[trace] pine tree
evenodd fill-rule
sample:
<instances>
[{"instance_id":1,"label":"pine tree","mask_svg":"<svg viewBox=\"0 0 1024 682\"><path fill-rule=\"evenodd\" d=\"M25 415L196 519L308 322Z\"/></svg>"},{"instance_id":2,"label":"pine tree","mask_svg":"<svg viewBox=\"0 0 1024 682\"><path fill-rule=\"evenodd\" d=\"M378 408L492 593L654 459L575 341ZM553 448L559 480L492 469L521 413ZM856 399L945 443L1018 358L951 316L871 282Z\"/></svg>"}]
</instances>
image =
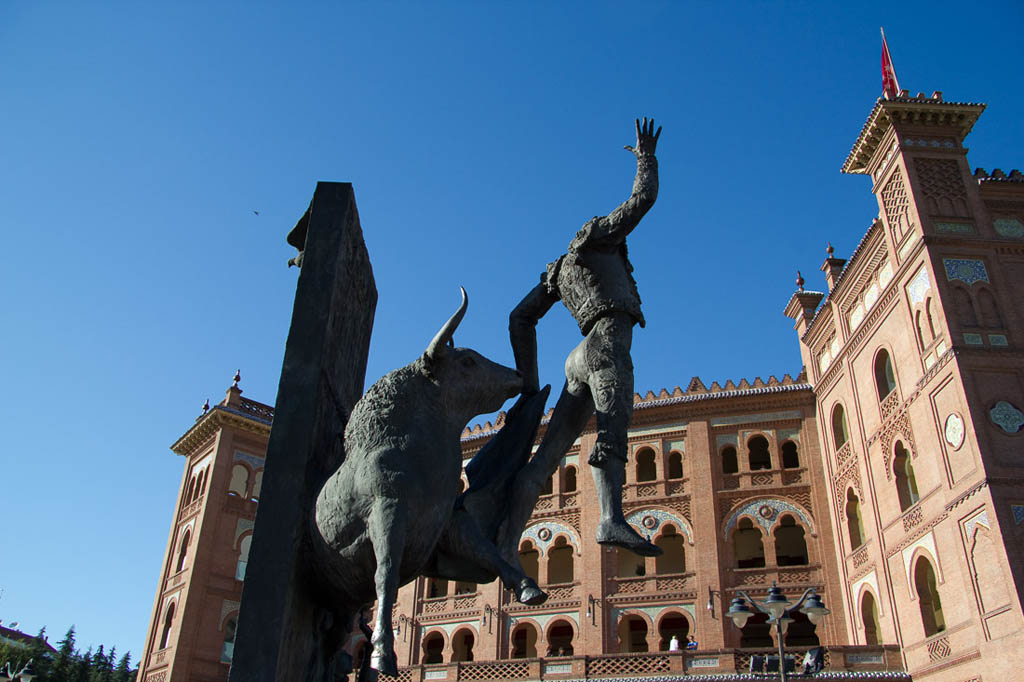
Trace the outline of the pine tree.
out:
<instances>
[{"instance_id":1,"label":"pine tree","mask_svg":"<svg viewBox=\"0 0 1024 682\"><path fill-rule=\"evenodd\" d=\"M32 666L36 675L34 679L40 682L51 682L51 675L52 661L50 657L50 650L46 643L46 628L42 627L35 639L29 644L28 657L32 659Z\"/></svg>"},{"instance_id":2,"label":"pine tree","mask_svg":"<svg viewBox=\"0 0 1024 682\"><path fill-rule=\"evenodd\" d=\"M101 644L96 652L93 656L91 662L91 667L89 673L89 682L106 682L104 679L104 673L106 672L108 661L107 656L104 651L104 646Z\"/></svg>"},{"instance_id":3,"label":"pine tree","mask_svg":"<svg viewBox=\"0 0 1024 682\"><path fill-rule=\"evenodd\" d=\"M89 682L91 665L93 656L91 646L84 655L78 656L69 682Z\"/></svg>"},{"instance_id":4,"label":"pine tree","mask_svg":"<svg viewBox=\"0 0 1024 682\"><path fill-rule=\"evenodd\" d=\"M131 657L130 651L121 657L114 672L114 682L132 682Z\"/></svg>"},{"instance_id":5,"label":"pine tree","mask_svg":"<svg viewBox=\"0 0 1024 682\"><path fill-rule=\"evenodd\" d=\"M64 638L59 644L59 648L52 667L51 678L53 682L71 682L72 674L76 660L75 643L75 625L69 627Z\"/></svg>"}]
</instances>

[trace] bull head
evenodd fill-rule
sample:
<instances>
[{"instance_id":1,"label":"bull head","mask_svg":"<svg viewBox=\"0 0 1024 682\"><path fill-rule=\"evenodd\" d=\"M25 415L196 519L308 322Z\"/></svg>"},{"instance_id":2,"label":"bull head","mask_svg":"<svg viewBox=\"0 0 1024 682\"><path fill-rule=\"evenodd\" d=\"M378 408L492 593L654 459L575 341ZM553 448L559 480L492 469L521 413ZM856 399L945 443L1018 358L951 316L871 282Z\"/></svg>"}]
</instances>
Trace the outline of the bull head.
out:
<instances>
[{"instance_id":1,"label":"bull head","mask_svg":"<svg viewBox=\"0 0 1024 682\"><path fill-rule=\"evenodd\" d=\"M453 335L463 318L468 306L468 297L464 288L460 287L462 300L458 309L437 333L428 346L424 354L424 359L430 364L443 358L449 345L453 345Z\"/></svg>"}]
</instances>

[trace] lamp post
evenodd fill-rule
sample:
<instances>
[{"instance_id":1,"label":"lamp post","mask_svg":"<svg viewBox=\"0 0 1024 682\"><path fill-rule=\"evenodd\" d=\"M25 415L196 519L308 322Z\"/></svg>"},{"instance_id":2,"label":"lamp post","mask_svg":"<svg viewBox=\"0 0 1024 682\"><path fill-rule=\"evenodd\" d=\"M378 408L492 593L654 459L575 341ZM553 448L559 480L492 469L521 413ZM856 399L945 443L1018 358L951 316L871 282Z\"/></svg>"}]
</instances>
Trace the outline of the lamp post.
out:
<instances>
[{"instance_id":1,"label":"lamp post","mask_svg":"<svg viewBox=\"0 0 1024 682\"><path fill-rule=\"evenodd\" d=\"M768 623L774 624L776 628L780 665L779 669L781 682L786 682L784 642L784 635L789 625L794 620L789 615L799 611L806 615L813 624L818 624L822 618L830 613L812 587L806 590L794 606L774 582L766 600L760 603L753 599L746 592L737 591L738 596L732 600L728 614L738 628L742 629L754 611L747 605L747 601L759 611L770 616Z\"/></svg>"}]
</instances>

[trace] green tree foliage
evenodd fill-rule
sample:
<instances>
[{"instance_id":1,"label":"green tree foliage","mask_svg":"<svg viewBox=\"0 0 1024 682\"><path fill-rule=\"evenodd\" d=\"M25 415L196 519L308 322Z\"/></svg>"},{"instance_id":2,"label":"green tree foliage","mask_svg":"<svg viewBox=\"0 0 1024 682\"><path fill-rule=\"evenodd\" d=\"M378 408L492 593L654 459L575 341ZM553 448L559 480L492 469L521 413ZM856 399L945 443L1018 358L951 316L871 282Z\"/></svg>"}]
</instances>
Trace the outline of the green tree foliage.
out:
<instances>
[{"instance_id":1,"label":"green tree foliage","mask_svg":"<svg viewBox=\"0 0 1024 682\"><path fill-rule=\"evenodd\" d=\"M76 632L73 624L59 643L55 655L45 642L45 627L41 630L37 638L28 645L0 641L0 668L10 663L13 671L18 671L31 659L36 676L33 682L135 682L138 670L132 668L130 651L117 659L116 647L111 647L108 654L102 644L94 652L91 646L83 655L76 647Z\"/></svg>"}]
</instances>

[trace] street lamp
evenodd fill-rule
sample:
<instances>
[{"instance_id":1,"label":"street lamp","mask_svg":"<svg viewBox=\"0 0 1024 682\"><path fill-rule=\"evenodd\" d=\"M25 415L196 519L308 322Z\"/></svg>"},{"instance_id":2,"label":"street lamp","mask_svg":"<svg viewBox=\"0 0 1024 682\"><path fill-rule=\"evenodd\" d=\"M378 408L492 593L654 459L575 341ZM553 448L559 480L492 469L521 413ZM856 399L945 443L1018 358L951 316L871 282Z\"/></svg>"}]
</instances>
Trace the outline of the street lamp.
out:
<instances>
[{"instance_id":1,"label":"street lamp","mask_svg":"<svg viewBox=\"0 0 1024 682\"><path fill-rule=\"evenodd\" d=\"M806 615L813 624L818 624L824 616L830 613L812 587L807 589L797 602L790 608L790 602L773 581L773 585L765 602L759 603L743 591L737 591L738 596L732 600L728 614L733 621L735 626L741 629L745 626L747 621L755 612L746 603L748 602L759 611L770 616L769 623L774 624L776 628L780 666L780 682L786 682L785 666L784 635L789 625L794 619L789 616L797 611Z\"/></svg>"}]
</instances>

